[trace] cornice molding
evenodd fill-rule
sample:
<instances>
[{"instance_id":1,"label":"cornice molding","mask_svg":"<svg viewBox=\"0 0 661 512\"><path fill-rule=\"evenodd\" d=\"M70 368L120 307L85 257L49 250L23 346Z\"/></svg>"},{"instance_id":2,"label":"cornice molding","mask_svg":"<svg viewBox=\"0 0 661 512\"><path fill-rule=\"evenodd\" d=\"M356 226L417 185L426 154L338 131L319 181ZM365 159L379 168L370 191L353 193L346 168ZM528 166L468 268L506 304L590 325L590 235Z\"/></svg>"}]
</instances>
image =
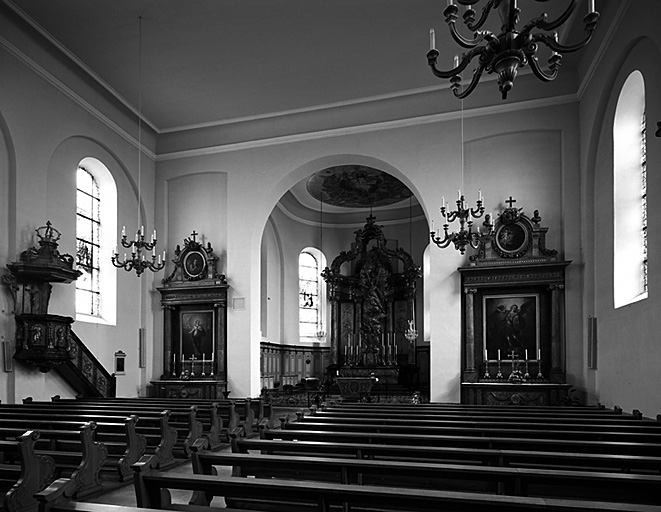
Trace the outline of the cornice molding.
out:
<instances>
[{"instance_id":1,"label":"cornice molding","mask_svg":"<svg viewBox=\"0 0 661 512\"><path fill-rule=\"evenodd\" d=\"M98 120L104 125L128 142L137 149L139 144L137 139L126 131L66 85L7 40L0 35L0 47L57 90ZM140 150L153 161L156 161L156 154L142 144Z\"/></svg>"},{"instance_id":2,"label":"cornice molding","mask_svg":"<svg viewBox=\"0 0 661 512\"><path fill-rule=\"evenodd\" d=\"M461 112L453 111L410 118L345 127L262 139L258 140L227 144L160 154L156 158L157 162L171 160L204 156L216 154L306 141L393 129L457 120L461 118ZM492 106L469 109L463 111L464 118L485 116L557 106L576 102L579 98L574 94L566 95Z\"/></svg>"}]
</instances>

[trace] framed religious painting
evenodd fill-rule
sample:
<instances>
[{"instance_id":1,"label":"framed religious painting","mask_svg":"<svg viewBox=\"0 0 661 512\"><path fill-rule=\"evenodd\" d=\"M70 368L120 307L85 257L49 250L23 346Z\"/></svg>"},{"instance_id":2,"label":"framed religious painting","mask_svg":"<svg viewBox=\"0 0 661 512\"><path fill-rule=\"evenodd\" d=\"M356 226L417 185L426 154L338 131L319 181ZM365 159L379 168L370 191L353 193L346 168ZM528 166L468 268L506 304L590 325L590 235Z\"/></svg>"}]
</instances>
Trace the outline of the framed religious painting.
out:
<instances>
[{"instance_id":1,"label":"framed religious painting","mask_svg":"<svg viewBox=\"0 0 661 512\"><path fill-rule=\"evenodd\" d=\"M192 280L197 280L202 279L205 275L207 265L206 254L200 249L194 249L187 251L183 259L183 270L187 279Z\"/></svg>"},{"instance_id":2,"label":"framed religious painting","mask_svg":"<svg viewBox=\"0 0 661 512\"><path fill-rule=\"evenodd\" d=\"M483 326L484 346L489 360L516 358L517 359L535 359L540 349L540 297L536 292L529 294L513 294L483 295Z\"/></svg>"},{"instance_id":3,"label":"framed religious painting","mask_svg":"<svg viewBox=\"0 0 661 512\"><path fill-rule=\"evenodd\" d=\"M216 347L214 346L215 332L214 312L212 308L208 309L181 310L179 323L180 329L180 352L182 360L190 360L194 357L198 361L212 361Z\"/></svg>"}]
</instances>

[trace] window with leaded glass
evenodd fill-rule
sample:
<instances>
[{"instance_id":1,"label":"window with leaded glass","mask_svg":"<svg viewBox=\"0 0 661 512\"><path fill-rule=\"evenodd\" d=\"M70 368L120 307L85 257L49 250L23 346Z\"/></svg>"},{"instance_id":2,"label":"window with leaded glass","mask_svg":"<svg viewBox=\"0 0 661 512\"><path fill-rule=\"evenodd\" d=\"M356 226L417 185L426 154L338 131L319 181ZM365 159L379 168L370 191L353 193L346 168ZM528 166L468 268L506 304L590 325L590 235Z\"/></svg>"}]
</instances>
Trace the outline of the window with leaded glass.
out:
<instances>
[{"instance_id":1,"label":"window with leaded glass","mask_svg":"<svg viewBox=\"0 0 661 512\"><path fill-rule=\"evenodd\" d=\"M648 298L648 280L647 269L648 265L647 190L647 171L645 93L645 82L641 71L634 71L628 77L621 89L616 107L613 128L613 226L614 252L613 269L614 307L618 308Z\"/></svg>"},{"instance_id":2,"label":"window with leaded glass","mask_svg":"<svg viewBox=\"0 0 661 512\"><path fill-rule=\"evenodd\" d=\"M76 261L77 269L83 273L76 281L76 309L77 313L95 316L100 315L100 267L99 256L101 223L100 222L100 197L98 183L92 174L83 167L79 167L77 171L77 197L76 202L77 210L76 233Z\"/></svg>"},{"instance_id":3,"label":"window with leaded glass","mask_svg":"<svg viewBox=\"0 0 661 512\"><path fill-rule=\"evenodd\" d=\"M319 264L317 258L309 252L301 252L299 256L299 335L302 341L316 341L316 333L319 329L320 316L320 306L319 283L320 275Z\"/></svg>"}]
</instances>

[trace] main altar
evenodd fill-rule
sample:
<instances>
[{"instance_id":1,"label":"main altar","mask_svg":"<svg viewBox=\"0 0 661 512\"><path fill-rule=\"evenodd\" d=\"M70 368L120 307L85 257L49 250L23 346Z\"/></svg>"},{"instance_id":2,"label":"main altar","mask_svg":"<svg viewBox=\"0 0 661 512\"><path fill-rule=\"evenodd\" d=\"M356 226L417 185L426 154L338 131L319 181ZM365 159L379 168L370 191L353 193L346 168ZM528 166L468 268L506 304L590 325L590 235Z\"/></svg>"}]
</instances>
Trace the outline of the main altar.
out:
<instances>
[{"instance_id":1,"label":"main altar","mask_svg":"<svg viewBox=\"0 0 661 512\"><path fill-rule=\"evenodd\" d=\"M420 267L415 264L410 254L401 248L390 248L381 226L377 225L374 216L370 215L364 227L356 232L355 240L350 250L341 252L322 274L327 284L330 304L330 341L331 345L330 364L327 368L329 378L340 387L343 398L358 399L368 395L374 384L396 384L412 386L417 382L416 347L417 330L415 322L416 282L421 276ZM342 268L350 269L349 273L342 274Z\"/></svg>"}]
</instances>

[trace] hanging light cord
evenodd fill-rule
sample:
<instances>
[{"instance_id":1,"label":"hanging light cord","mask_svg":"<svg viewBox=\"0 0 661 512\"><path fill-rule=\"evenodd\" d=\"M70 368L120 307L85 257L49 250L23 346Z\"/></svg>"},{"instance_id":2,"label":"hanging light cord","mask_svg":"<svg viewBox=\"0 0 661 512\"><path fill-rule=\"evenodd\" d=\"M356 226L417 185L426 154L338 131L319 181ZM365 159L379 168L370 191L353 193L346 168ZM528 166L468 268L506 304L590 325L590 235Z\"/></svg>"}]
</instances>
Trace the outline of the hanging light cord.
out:
<instances>
[{"instance_id":1,"label":"hanging light cord","mask_svg":"<svg viewBox=\"0 0 661 512\"><path fill-rule=\"evenodd\" d=\"M141 131L142 133L141 124L141 86L142 64L142 17L139 15L139 29L138 62L138 141L138 197L137 225L140 226L140 211L141 189ZM144 233L140 234L144 236Z\"/></svg>"}]
</instances>

